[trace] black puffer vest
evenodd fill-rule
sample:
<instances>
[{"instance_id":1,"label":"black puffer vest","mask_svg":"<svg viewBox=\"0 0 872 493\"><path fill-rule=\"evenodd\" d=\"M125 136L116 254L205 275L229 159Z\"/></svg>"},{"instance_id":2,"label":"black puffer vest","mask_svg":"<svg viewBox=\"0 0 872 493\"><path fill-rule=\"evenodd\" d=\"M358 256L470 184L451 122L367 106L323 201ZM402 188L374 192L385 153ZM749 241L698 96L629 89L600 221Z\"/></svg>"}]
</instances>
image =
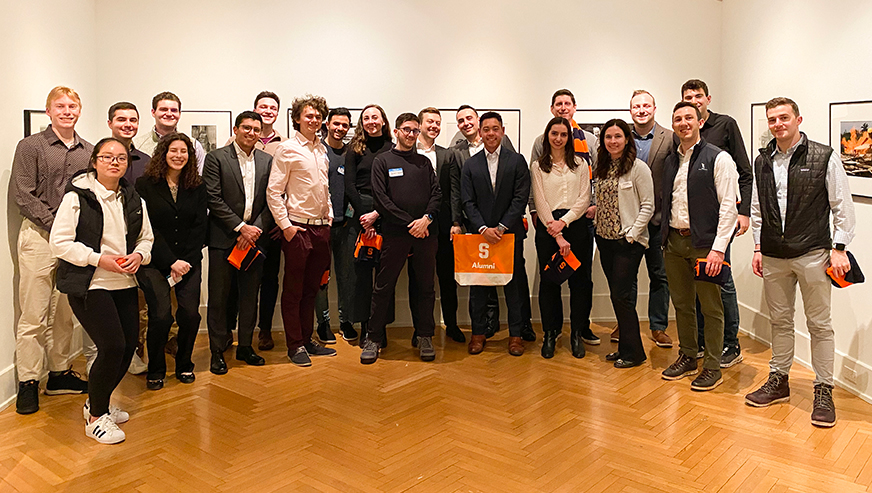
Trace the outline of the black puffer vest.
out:
<instances>
[{"instance_id":1,"label":"black puffer vest","mask_svg":"<svg viewBox=\"0 0 872 493\"><path fill-rule=\"evenodd\" d=\"M91 248L96 252L100 252L103 229L103 213L102 208L93 190L76 187L73 183L80 176L89 172L84 170L75 174L67 185L66 192L72 192L78 194L79 198L80 210L76 231L76 241L82 243ZM57 287L60 292L70 295L83 296L87 294L96 267L89 265L80 267L60 259L57 271ZM126 243L128 255L134 250L143 224L143 218L142 201L138 194L126 180L122 178L119 190L122 196L127 226Z\"/></svg>"},{"instance_id":2,"label":"black puffer vest","mask_svg":"<svg viewBox=\"0 0 872 493\"><path fill-rule=\"evenodd\" d=\"M828 249L832 246L830 231L830 209L826 183L827 167L833 148L808 140L804 132L800 142L791 158L788 168L787 207L783 229L774 174L772 157L777 147L774 138L766 148L761 149L754 166L755 177L762 220L760 246L762 255L779 258L795 258L817 249Z\"/></svg>"}]
</instances>

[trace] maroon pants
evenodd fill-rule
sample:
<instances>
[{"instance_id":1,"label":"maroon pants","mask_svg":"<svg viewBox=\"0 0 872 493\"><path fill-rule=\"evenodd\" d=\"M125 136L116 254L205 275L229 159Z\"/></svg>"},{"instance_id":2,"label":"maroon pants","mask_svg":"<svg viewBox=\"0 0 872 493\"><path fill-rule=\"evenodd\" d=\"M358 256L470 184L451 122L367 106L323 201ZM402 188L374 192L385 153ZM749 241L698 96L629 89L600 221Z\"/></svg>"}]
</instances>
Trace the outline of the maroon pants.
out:
<instances>
[{"instance_id":1,"label":"maroon pants","mask_svg":"<svg viewBox=\"0 0 872 493\"><path fill-rule=\"evenodd\" d=\"M295 226L303 227L306 231L299 231L290 242L284 239L282 241L285 262L281 300L281 311L289 355L306 343L310 342L313 332L315 299L323 275L330 265L330 226L305 225L294 223Z\"/></svg>"}]
</instances>

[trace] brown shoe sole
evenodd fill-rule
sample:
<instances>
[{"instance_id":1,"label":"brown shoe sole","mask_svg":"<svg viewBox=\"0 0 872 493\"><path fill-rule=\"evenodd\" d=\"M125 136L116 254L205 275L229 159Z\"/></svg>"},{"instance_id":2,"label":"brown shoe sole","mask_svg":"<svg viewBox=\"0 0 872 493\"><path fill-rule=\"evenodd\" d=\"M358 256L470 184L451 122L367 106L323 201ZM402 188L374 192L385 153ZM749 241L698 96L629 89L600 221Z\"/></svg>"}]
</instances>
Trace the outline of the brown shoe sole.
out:
<instances>
[{"instance_id":1,"label":"brown shoe sole","mask_svg":"<svg viewBox=\"0 0 872 493\"><path fill-rule=\"evenodd\" d=\"M779 398L767 403L757 403L750 400L746 397L745 400L745 404L749 406L754 407L761 408L770 406L776 404L789 401L790 396L785 396L787 397Z\"/></svg>"}]
</instances>

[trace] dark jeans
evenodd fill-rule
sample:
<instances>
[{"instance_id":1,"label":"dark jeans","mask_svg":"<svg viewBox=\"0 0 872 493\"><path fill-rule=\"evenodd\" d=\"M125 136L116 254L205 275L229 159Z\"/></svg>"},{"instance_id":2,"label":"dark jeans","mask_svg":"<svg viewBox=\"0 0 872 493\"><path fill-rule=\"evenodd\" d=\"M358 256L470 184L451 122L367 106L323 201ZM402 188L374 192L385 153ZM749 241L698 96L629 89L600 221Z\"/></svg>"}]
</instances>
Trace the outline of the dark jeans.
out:
<instances>
[{"instance_id":1,"label":"dark jeans","mask_svg":"<svg viewBox=\"0 0 872 493\"><path fill-rule=\"evenodd\" d=\"M610 293L610 297L620 330L620 336L618 351L621 358L628 361L639 362L646 359L645 353L640 334L640 326L636 306L636 298L633 287L636 282L641 261L646 249L639 243L629 243L625 239L615 240L605 239L597 235L596 242L600 252L601 265L608 281Z\"/></svg>"},{"instance_id":2,"label":"dark jeans","mask_svg":"<svg viewBox=\"0 0 872 493\"><path fill-rule=\"evenodd\" d=\"M141 267L136 275L145 298L148 309L147 347L148 351L148 379L163 379L166 375L166 360L164 351L171 326L175 320L178 325L178 348L175 369L176 374L193 371L194 367L191 358L201 319L199 310L201 283L201 265L197 264L171 289L166 277L157 269L146 266ZM174 319L172 312L171 290L175 291L177 306Z\"/></svg>"},{"instance_id":3,"label":"dark jeans","mask_svg":"<svg viewBox=\"0 0 872 493\"><path fill-rule=\"evenodd\" d=\"M97 347L97 355L90 370L88 386L91 415L97 418L108 412L111 394L123 378L129 366L138 343L139 326L138 299L136 287L111 291L100 289L89 290L84 297L68 295L70 307L84 329Z\"/></svg>"},{"instance_id":4,"label":"dark jeans","mask_svg":"<svg viewBox=\"0 0 872 493\"><path fill-rule=\"evenodd\" d=\"M337 290L338 309L340 322L350 322L350 308L353 303L354 284L355 280L353 260L354 243L349 240L348 231L350 220L346 219L342 222L331 227L330 239L332 259L332 270L330 276L330 282ZM319 290L316 296L315 305L315 313L318 323L330 322L328 291L326 287Z\"/></svg>"},{"instance_id":5,"label":"dark jeans","mask_svg":"<svg viewBox=\"0 0 872 493\"><path fill-rule=\"evenodd\" d=\"M446 327L457 327L457 311L458 307L457 286L454 275L454 258L453 245L450 234L441 232L437 238L438 247L436 252L435 267L439 282L441 307L443 321ZM412 310L413 326L418 327L417 312L414 307L421 294L418 288L419 283L414 266L410 261L408 268L409 284L408 288L410 304Z\"/></svg>"},{"instance_id":6,"label":"dark jeans","mask_svg":"<svg viewBox=\"0 0 872 493\"><path fill-rule=\"evenodd\" d=\"M381 258L373 292L369 330L369 338L375 342L382 342L385 337L385 327L388 322L391 302L394 298L397 280L408 258L409 263L410 284L414 283L416 296L409 300L415 331L420 337L433 337L435 329L435 323L433 312L435 301L435 272L438 241L434 235L419 239L407 234L399 236L385 235Z\"/></svg>"},{"instance_id":7,"label":"dark jeans","mask_svg":"<svg viewBox=\"0 0 872 493\"><path fill-rule=\"evenodd\" d=\"M289 355L299 347L311 341L313 330L315 297L320 287L320 283L324 273L330 266L330 227L298 224L293 223L297 226L305 227L305 231L298 231L290 242L283 240L282 244L285 260L285 268L281 304L282 318Z\"/></svg>"},{"instance_id":8,"label":"dark jeans","mask_svg":"<svg viewBox=\"0 0 872 493\"><path fill-rule=\"evenodd\" d=\"M654 331L658 330L665 331L668 325L668 314L670 295L663 256L661 226L654 226L650 222L648 226L649 244L645 250L644 255L649 281L648 317L650 330ZM637 283L634 283L633 290L634 298L637 292Z\"/></svg>"},{"instance_id":9,"label":"dark jeans","mask_svg":"<svg viewBox=\"0 0 872 493\"><path fill-rule=\"evenodd\" d=\"M233 248L223 249L208 247L209 261L207 323L210 341L210 349L213 353L222 351L226 345L232 327L228 321L228 310L227 305L232 289L238 300L238 346L251 346L254 328L257 322L257 302L264 262L257 262L247 270L238 270L226 260Z\"/></svg>"},{"instance_id":10,"label":"dark jeans","mask_svg":"<svg viewBox=\"0 0 872 493\"><path fill-rule=\"evenodd\" d=\"M353 270L353 301L350 308L349 322L354 323L368 322L372 303L375 265L357 262L352 258ZM359 221L359 215L346 220L351 222L348 232L348 240L351 244L352 257L358 234L363 230ZM394 319L395 307L394 300L392 296L389 311L389 319L388 323L392 323Z\"/></svg>"},{"instance_id":11,"label":"dark jeans","mask_svg":"<svg viewBox=\"0 0 872 493\"><path fill-rule=\"evenodd\" d=\"M592 295L591 269L592 245L589 226L580 219L573 222L563 230L563 237L570 243L572 252L581 263L581 267L567 280L570 290L570 324L573 332L589 330ZM543 331L561 333L564 321L564 314L562 300L562 286L549 281L540 275L539 302ZM559 249L556 241L547 231L547 227L537 220L535 227L535 243L541 272ZM553 211L558 219L566 212Z\"/></svg>"},{"instance_id":12,"label":"dark jeans","mask_svg":"<svg viewBox=\"0 0 872 493\"><path fill-rule=\"evenodd\" d=\"M721 296L723 307L724 325L723 338L723 349L730 347L739 347L738 332L740 322L737 295L732 275L730 275L723 286L721 286ZM705 323L698 298L696 302L697 312L698 342L700 346L704 346L704 331ZM725 259L729 262L731 246L730 244L725 255Z\"/></svg>"},{"instance_id":13,"label":"dark jeans","mask_svg":"<svg viewBox=\"0 0 872 493\"><path fill-rule=\"evenodd\" d=\"M508 311L509 336L514 337L520 337L520 332L525 320L526 312L523 298L525 293L529 305L529 288L526 284L527 278L525 270L525 262L523 254L523 238L514 237L514 255L513 278L503 287ZM470 313L472 324L472 335L482 335L486 334L488 305L489 300L496 297L496 286L470 286Z\"/></svg>"}]
</instances>

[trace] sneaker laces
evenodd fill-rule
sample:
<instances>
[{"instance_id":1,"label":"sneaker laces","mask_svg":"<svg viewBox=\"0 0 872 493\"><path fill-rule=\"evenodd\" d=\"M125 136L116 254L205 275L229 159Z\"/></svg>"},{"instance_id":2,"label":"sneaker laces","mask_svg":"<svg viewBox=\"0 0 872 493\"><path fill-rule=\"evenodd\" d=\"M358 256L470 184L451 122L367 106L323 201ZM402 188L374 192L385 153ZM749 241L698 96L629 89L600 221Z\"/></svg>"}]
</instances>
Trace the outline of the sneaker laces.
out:
<instances>
[{"instance_id":1,"label":"sneaker laces","mask_svg":"<svg viewBox=\"0 0 872 493\"><path fill-rule=\"evenodd\" d=\"M380 347L380 344L368 338L367 339L364 347L364 351L378 351Z\"/></svg>"},{"instance_id":2,"label":"sneaker laces","mask_svg":"<svg viewBox=\"0 0 872 493\"><path fill-rule=\"evenodd\" d=\"M669 369L674 370L675 370L684 365L687 361L691 359L682 352L681 354L680 352L679 358L671 365L670 365Z\"/></svg>"},{"instance_id":3,"label":"sneaker laces","mask_svg":"<svg viewBox=\"0 0 872 493\"><path fill-rule=\"evenodd\" d=\"M108 413L101 416L95 421L93 423L89 423L89 425L93 425L95 428L98 427L103 431L110 434L120 430L120 429L110 415Z\"/></svg>"},{"instance_id":4,"label":"sneaker laces","mask_svg":"<svg viewBox=\"0 0 872 493\"><path fill-rule=\"evenodd\" d=\"M83 379L81 374L71 369L70 368L66 370L61 372L57 375L58 377L71 376L77 379L82 380L84 380Z\"/></svg>"},{"instance_id":5,"label":"sneaker laces","mask_svg":"<svg viewBox=\"0 0 872 493\"><path fill-rule=\"evenodd\" d=\"M431 339L427 337L418 337L419 349L423 350L426 349L431 349L433 348Z\"/></svg>"},{"instance_id":6,"label":"sneaker laces","mask_svg":"<svg viewBox=\"0 0 872 493\"><path fill-rule=\"evenodd\" d=\"M820 384L815 386L814 391L814 403L813 407L816 409L822 408L829 411L835 411L832 395L832 388L825 384Z\"/></svg>"}]
</instances>

